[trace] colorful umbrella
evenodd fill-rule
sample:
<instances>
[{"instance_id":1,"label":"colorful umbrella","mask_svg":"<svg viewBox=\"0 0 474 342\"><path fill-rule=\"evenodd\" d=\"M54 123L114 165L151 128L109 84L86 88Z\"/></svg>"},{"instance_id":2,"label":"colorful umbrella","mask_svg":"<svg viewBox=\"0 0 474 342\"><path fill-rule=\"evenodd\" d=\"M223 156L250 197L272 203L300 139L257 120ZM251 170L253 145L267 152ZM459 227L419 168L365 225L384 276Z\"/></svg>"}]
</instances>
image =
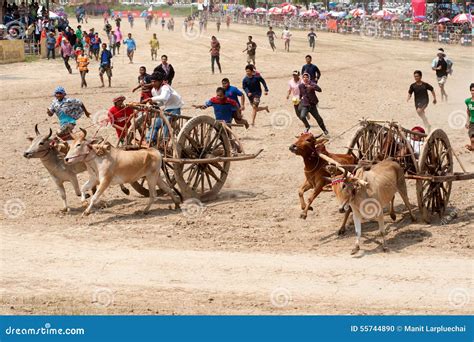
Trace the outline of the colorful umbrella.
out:
<instances>
[{"instance_id":1,"label":"colorful umbrella","mask_svg":"<svg viewBox=\"0 0 474 342\"><path fill-rule=\"evenodd\" d=\"M257 13L262 14L267 12L268 11L264 8L256 8L254 11L254 13Z\"/></svg>"},{"instance_id":2,"label":"colorful umbrella","mask_svg":"<svg viewBox=\"0 0 474 342\"><path fill-rule=\"evenodd\" d=\"M254 10L252 8L248 7L244 9L243 12L248 13L252 13Z\"/></svg>"},{"instance_id":3,"label":"colorful umbrella","mask_svg":"<svg viewBox=\"0 0 474 342\"><path fill-rule=\"evenodd\" d=\"M282 13L294 13L292 12L296 11L296 7L290 4L288 4L286 5L282 7L281 6Z\"/></svg>"},{"instance_id":4,"label":"colorful umbrella","mask_svg":"<svg viewBox=\"0 0 474 342\"><path fill-rule=\"evenodd\" d=\"M309 17L314 17L319 16L319 14L316 10L312 9L312 10L303 11L299 13L300 16Z\"/></svg>"},{"instance_id":5,"label":"colorful umbrella","mask_svg":"<svg viewBox=\"0 0 474 342\"><path fill-rule=\"evenodd\" d=\"M375 13L375 17L380 18L391 18L393 15L393 13L392 13L387 10L379 10L379 11Z\"/></svg>"},{"instance_id":6,"label":"colorful umbrella","mask_svg":"<svg viewBox=\"0 0 474 342\"><path fill-rule=\"evenodd\" d=\"M268 12L270 14L275 15L280 14L282 13L282 9L281 9L277 7L273 7L269 9Z\"/></svg>"},{"instance_id":7,"label":"colorful umbrella","mask_svg":"<svg viewBox=\"0 0 474 342\"><path fill-rule=\"evenodd\" d=\"M444 17L440 19L439 18L438 23L440 23L450 22L450 19L445 17Z\"/></svg>"},{"instance_id":8,"label":"colorful umbrella","mask_svg":"<svg viewBox=\"0 0 474 342\"><path fill-rule=\"evenodd\" d=\"M462 13L453 18L452 22L457 24L462 23L471 23L472 25L472 15L468 14Z\"/></svg>"},{"instance_id":9,"label":"colorful umbrella","mask_svg":"<svg viewBox=\"0 0 474 342\"><path fill-rule=\"evenodd\" d=\"M351 10L349 13L354 17L358 17L362 16L366 14L364 10L360 8L358 8Z\"/></svg>"}]
</instances>

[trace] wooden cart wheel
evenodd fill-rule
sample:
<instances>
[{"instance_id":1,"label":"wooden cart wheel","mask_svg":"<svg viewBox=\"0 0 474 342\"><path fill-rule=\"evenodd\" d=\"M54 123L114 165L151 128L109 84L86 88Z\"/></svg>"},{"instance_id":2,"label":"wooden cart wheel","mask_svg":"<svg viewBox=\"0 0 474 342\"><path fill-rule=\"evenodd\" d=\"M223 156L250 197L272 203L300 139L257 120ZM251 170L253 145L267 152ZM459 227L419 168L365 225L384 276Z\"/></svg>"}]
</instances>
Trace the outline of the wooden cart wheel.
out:
<instances>
[{"instance_id":1,"label":"wooden cart wheel","mask_svg":"<svg viewBox=\"0 0 474 342\"><path fill-rule=\"evenodd\" d=\"M135 141L142 141L142 147L147 147L148 145L151 147L156 148L161 152L163 157L172 157L175 155L174 151L174 147L176 144L175 132L172 126L166 117L160 114L160 117L164 123L157 131L156 137L157 135L156 141L146 144L146 135L149 131L149 125L146 125L145 131L141 132L137 129L129 132L129 136L131 134L135 136ZM171 188L175 188L176 182L173 165L163 161L162 168L164 178ZM146 197L149 197L149 189L145 178L143 178L138 181L131 184L134 189L140 194ZM157 196L161 196L165 194L163 190L157 188ZM151 118L151 124L155 123L155 118ZM167 133L165 133L165 127L167 127Z\"/></svg>"},{"instance_id":2,"label":"wooden cart wheel","mask_svg":"<svg viewBox=\"0 0 474 342\"><path fill-rule=\"evenodd\" d=\"M366 125L358 129L355 134L349 145L348 154L352 153L358 160L376 161L381 151L383 140L383 130L387 130L386 128L380 125L373 123L369 123Z\"/></svg>"},{"instance_id":3,"label":"wooden cart wheel","mask_svg":"<svg viewBox=\"0 0 474 342\"><path fill-rule=\"evenodd\" d=\"M435 129L425 141L421 154L419 162L419 175L444 176L449 175L453 173L453 154L449 140L445 132L440 129ZM438 182L433 182L429 180L417 180L417 194L418 204L423 220L428 223L431 221L432 216L436 213L441 217L444 213L448 204L452 185L452 181Z\"/></svg>"},{"instance_id":4,"label":"wooden cart wheel","mask_svg":"<svg viewBox=\"0 0 474 342\"><path fill-rule=\"evenodd\" d=\"M186 123L177 137L177 141L176 148L177 158L196 159L211 158L219 156L223 157L227 157L231 156L231 149L230 140L223 125L211 117L203 115L193 118ZM178 186L184 199L196 198L202 201L206 201L214 199L223 186L227 177L230 166L230 160L225 162L205 163L181 164L176 163L174 166L175 175Z\"/></svg>"}]
</instances>

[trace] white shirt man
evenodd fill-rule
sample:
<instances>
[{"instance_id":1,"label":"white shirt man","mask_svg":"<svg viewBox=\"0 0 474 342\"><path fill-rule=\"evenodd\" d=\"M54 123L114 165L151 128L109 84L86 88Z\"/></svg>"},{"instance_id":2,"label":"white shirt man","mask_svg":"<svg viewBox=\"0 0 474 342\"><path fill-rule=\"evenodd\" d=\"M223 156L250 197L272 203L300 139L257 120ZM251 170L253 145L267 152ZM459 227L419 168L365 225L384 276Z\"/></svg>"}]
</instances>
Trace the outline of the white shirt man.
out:
<instances>
[{"instance_id":1,"label":"white shirt man","mask_svg":"<svg viewBox=\"0 0 474 342\"><path fill-rule=\"evenodd\" d=\"M154 86L151 91L152 96L151 101L159 105L164 107L164 111L169 112L173 114L179 114L181 108L183 107L184 103L181 96L168 84L162 84L157 90Z\"/></svg>"}]
</instances>

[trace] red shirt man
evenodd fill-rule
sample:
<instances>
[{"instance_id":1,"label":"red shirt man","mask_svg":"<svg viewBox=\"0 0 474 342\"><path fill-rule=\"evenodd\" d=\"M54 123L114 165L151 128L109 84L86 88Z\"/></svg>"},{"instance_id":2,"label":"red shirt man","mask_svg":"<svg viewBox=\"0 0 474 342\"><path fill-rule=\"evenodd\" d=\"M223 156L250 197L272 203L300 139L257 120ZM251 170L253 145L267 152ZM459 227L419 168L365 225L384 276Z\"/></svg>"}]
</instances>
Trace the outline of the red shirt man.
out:
<instances>
[{"instance_id":1,"label":"red shirt man","mask_svg":"<svg viewBox=\"0 0 474 342\"><path fill-rule=\"evenodd\" d=\"M120 96L112 100L114 101L114 106L109 109L109 119L112 125L116 130L118 138L122 140L125 136L126 132L124 132L125 126L129 118L134 112L133 108L124 106L124 102L125 98L124 96ZM128 124L126 128L128 128Z\"/></svg>"}]
</instances>

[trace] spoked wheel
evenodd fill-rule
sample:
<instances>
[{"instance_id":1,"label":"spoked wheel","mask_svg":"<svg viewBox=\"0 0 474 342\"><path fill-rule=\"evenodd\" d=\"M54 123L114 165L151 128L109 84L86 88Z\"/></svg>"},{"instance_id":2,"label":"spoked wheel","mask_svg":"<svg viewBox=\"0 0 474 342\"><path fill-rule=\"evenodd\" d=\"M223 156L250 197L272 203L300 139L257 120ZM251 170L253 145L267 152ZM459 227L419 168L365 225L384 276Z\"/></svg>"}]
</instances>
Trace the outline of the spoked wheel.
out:
<instances>
[{"instance_id":1,"label":"spoked wheel","mask_svg":"<svg viewBox=\"0 0 474 342\"><path fill-rule=\"evenodd\" d=\"M145 129L138 129L138 124L135 129L131 129L128 134L133 137L135 142L142 142L142 145L138 148L144 148L149 147L158 149L161 153L163 157L173 157L174 153L174 147L176 144L175 135L175 131L166 117L160 113L148 120L150 124L145 125ZM162 168L164 178L171 188L175 188L176 182L176 178L175 180L173 165L163 161ZM148 185L145 178L143 178L138 181L131 184L134 189L140 194L146 197L149 197L149 192ZM149 127L153 126L158 119L161 119L162 124L154 131L156 138L151 140L150 136L151 131ZM164 191L158 188L157 189L157 196L161 196L164 195Z\"/></svg>"},{"instance_id":2,"label":"spoked wheel","mask_svg":"<svg viewBox=\"0 0 474 342\"><path fill-rule=\"evenodd\" d=\"M353 154L358 160L362 160L375 161L381 153L382 146L383 142L385 127L374 123L369 123L366 125L358 129L349 145L348 154Z\"/></svg>"},{"instance_id":3,"label":"spoked wheel","mask_svg":"<svg viewBox=\"0 0 474 342\"><path fill-rule=\"evenodd\" d=\"M201 159L219 157L227 157L231 156L231 148L230 141L225 128L222 124L208 116L202 115L191 119L184 126L178 136L176 146L177 158L192 159ZM223 186L227 177L230 166L230 161L225 161L221 162L182 164L176 163L174 166L176 180L182 195L184 199L195 198L205 201L215 198Z\"/></svg>"},{"instance_id":4,"label":"spoked wheel","mask_svg":"<svg viewBox=\"0 0 474 342\"><path fill-rule=\"evenodd\" d=\"M453 154L449 140L445 132L439 129L435 129L425 141L419 162L419 175L434 176L444 176L453 174ZM441 217L444 213L448 205L452 185L452 181L438 182L433 182L429 180L417 180L417 196L419 209L425 222L429 223L436 213Z\"/></svg>"}]
</instances>

